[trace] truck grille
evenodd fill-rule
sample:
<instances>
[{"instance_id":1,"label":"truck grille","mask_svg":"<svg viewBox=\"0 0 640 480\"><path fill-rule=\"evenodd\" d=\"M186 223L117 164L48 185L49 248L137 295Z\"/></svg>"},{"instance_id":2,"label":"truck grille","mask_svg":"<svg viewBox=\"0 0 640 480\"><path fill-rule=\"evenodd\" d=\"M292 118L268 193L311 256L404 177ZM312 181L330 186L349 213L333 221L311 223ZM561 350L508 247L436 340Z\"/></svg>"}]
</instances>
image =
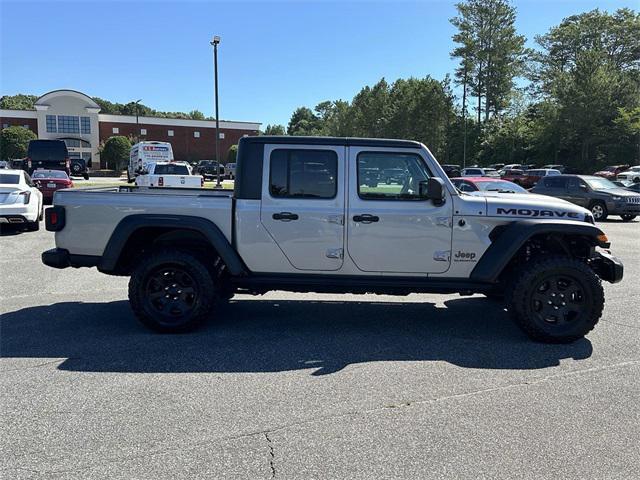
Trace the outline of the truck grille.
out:
<instances>
[{"instance_id":1,"label":"truck grille","mask_svg":"<svg viewBox=\"0 0 640 480\"><path fill-rule=\"evenodd\" d=\"M636 204L640 204L640 196L631 196L626 198L626 202L629 203Z\"/></svg>"}]
</instances>

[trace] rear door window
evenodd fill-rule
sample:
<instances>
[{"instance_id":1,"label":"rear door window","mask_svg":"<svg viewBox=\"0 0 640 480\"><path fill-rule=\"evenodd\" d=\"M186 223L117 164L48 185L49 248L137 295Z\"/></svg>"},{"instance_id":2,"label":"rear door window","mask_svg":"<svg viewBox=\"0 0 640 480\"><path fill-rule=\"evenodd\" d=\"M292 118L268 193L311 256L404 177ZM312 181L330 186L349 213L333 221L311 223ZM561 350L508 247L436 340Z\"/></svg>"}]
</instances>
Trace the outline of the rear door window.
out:
<instances>
[{"instance_id":1,"label":"rear door window","mask_svg":"<svg viewBox=\"0 0 640 480\"><path fill-rule=\"evenodd\" d=\"M338 161L337 154L332 150L278 149L272 152L270 158L270 179L269 188L271 196L277 198L306 198L329 199L334 198L337 193L337 177Z\"/></svg>"},{"instance_id":2,"label":"rear door window","mask_svg":"<svg viewBox=\"0 0 640 480\"><path fill-rule=\"evenodd\" d=\"M544 178L544 186L548 188L559 189L565 189L567 184L567 180L566 178L556 177L550 177L548 176Z\"/></svg>"}]
</instances>

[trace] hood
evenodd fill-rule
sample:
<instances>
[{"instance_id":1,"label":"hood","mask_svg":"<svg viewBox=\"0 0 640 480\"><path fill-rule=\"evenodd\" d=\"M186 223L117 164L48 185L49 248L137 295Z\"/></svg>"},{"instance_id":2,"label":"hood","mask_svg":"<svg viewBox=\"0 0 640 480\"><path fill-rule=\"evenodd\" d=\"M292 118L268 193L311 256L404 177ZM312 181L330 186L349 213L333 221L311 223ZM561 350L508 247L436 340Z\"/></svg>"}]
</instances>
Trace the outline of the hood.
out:
<instances>
[{"instance_id":1,"label":"hood","mask_svg":"<svg viewBox=\"0 0 640 480\"><path fill-rule=\"evenodd\" d=\"M544 195L534 194L515 194L498 193L485 197L487 201L487 215L495 217L529 218L573 220L582 221L591 221L592 215L589 210L561 199Z\"/></svg>"},{"instance_id":2,"label":"hood","mask_svg":"<svg viewBox=\"0 0 640 480\"><path fill-rule=\"evenodd\" d=\"M628 197L640 196L640 194L626 189L621 187L610 189L599 189L594 192L606 194L613 196Z\"/></svg>"}]
</instances>

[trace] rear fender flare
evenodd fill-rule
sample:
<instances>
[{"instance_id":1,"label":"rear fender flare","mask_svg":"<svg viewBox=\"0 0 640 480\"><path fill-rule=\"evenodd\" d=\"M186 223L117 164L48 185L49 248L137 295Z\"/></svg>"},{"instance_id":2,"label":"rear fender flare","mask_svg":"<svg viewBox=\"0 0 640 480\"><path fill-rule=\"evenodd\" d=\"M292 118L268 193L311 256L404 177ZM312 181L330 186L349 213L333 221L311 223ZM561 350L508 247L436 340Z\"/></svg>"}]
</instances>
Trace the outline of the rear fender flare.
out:
<instances>
[{"instance_id":1,"label":"rear fender flare","mask_svg":"<svg viewBox=\"0 0 640 480\"><path fill-rule=\"evenodd\" d=\"M124 248L131 235L141 228L160 227L195 231L203 235L217 252L225 263L231 276L239 276L245 274L247 270L241 258L218 227L212 221L199 217L176 215L163 215L141 214L128 216L120 221L114 230L106 246L98 266L99 270L106 273L114 272Z\"/></svg>"}]
</instances>

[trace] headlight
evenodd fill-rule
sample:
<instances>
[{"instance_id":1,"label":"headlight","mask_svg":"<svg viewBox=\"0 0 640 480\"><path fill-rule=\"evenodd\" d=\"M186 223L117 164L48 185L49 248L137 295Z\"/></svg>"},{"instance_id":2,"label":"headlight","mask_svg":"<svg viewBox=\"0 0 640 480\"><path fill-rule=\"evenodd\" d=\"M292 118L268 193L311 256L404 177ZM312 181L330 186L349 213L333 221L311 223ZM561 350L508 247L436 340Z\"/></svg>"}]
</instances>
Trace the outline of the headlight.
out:
<instances>
[{"instance_id":1,"label":"headlight","mask_svg":"<svg viewBox=\"0 0 640 480\"><path fill-rule=\"evenodd\" d=\"M622 201L622 197L618 196L612 196L612 200L615 201Z\"/></svg>"}]
</instances>

